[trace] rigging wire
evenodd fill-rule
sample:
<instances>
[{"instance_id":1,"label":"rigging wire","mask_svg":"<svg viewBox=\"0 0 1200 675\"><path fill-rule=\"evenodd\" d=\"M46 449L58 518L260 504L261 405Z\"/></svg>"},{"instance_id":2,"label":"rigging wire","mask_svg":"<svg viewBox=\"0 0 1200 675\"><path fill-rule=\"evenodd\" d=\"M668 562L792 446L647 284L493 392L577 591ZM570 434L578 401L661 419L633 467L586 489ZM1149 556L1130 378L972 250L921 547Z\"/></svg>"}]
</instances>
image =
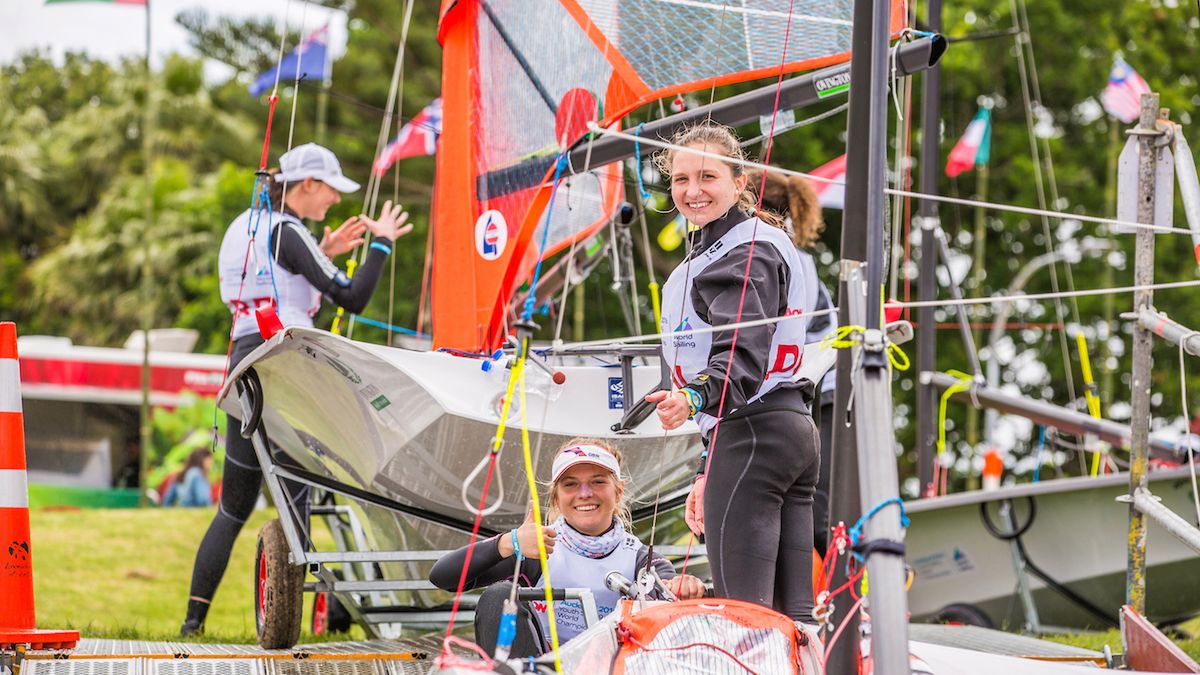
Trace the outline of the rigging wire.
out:
<instances>
[{"instance_id":1,"label":"rigging wire","mask_svg":"<svg viewBox=\"0 0 1200 675\"><path fill-rule=\"evenodd\" d=\"M1185 357L1185 346L1190 338L1200 335L1200 331L1193 331L1179 339L1179 347L1178 351L1182 409L1185 426L1189 424L1190 416L1190 408L1188 404L1187 385ZM1200 486L1198 486L1197 473L1195 459L1197 449L1195 436L1187 438L1188 461L1197 521L1200 522Z\"/></svg>"},{"instance_id":2,"label":"rigging wire","mask_svg":"<svg viewBox=\"0 0 1200 675\"><path fill-rule=\"evenodd\" d=\"M1043 110L1039 91L1031 92L1031 88L1037 81L1030 76L1030 68L1025 58L1032 60L1032 45L1028 25L1020 20L1022 15L1018 13L1017 0L1009 0L1011 18L1021 31L1015 36L1017 44L1017 55L1027 131L1034 172L1036 192L1039 206L1044 211L1047 207L1047 201L1041 153L1034 120L1034 105ZM1076 404L1076 392L1074 374L1066 333L1059 333L1059 344L1062 355L1069 399L1072 406ZM1042 233L1046 243L1047 252L1053 256L1057 252L1056 237L1051 230L1049 216L1041 214ZM1049 265L1051 288L1056 292L1060 290L1057 261L1052 257ZM1062 302L1059 298L1054 304L1059 323L1066 323L1066 312ZM1077 304L1072 303L1072 318L1076 325L1080 323ZM1053 183L1053 204L1057 207L1058 203L1056 183ZM1073 280L1068 272L1068 290L1073 289ZM1049 171L1052 176L1052 165L1048 165Z\"/></svg>"},{"instance_id":3,"label":"rigging wire","mask_svg":"<svg viewBox=\"0 0 1200 675\"><path fill-rule=\"evenodd\" d=\"M1114 233L1131 234L1140 229L1161 233L1192 235L1191 229L1141 223L1081 214L961 198L957 198L908 190L888 188L884 192L889 195L898 195L916 199L964 206L985 208L991 210L1037 216L1041 215L1084 222L1102 224L1114 227ZM822 183L844 186L846 181L768 165L763 163L733 158L725 158L717 154L689 148L690 153L724 160L729 163L776 173L787 176L796 176ZM633 141L635 136L625 132L604 127L591 123L589 128L597 133ZM639 142L661 148L679 150L681 146L643 136Z\"/></svg>"},{"instance_id":4,"label":"rigging wire","mask_svg":"<svg viewBox=\"0 0 1200 675\"><path fill-rule=\"evenodd\" d=\"M1126 294L1141 291L1149 291L1196 287L1200 286L1200 280L1165 282L1140 286L1108 287L1104 288L1028 294L1000 295L978 298L949 299L929 301L895 302L895 306L902 308L937 307L1007 303L1019 300L1026 301L1052 300L1056 298L1099 296L1109 294ZM720 332L742 328L758 326L803 318L809 319L837 312L837 307L797 315L767 318L720 325L702 329L692 329L686 333L679 331L654 333L608 339L574 342L550 348L546 353L568 353L573 350L590 347L616 345L671 338L688 334L699 334Z\"/></svg>"}]
</instances>

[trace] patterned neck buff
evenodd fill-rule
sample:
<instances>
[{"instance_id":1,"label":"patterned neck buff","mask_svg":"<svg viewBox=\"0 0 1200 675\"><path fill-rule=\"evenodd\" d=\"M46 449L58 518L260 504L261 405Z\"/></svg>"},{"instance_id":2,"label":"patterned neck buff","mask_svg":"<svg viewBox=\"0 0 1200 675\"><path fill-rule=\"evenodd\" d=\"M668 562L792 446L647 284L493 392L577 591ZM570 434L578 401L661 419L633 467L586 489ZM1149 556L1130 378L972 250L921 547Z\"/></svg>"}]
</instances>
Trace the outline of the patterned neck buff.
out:
<instances>
[{"instance_id":1,"label":"patterned neck buff","mask_svg":"<svg viewBox=\"0 0 1200 675\"><path fill-rule=\"evenodd\" d=\"M562 516L561 516L551 524L557 534L557 544L565 547L569 550L579 555L590 558L597 559L606 557L614 551L624 538L625 534L625 527L619 519L615 518L613 526L603 534L594 536L584 534L571 527Z\"/></svg>"}]
</instances>

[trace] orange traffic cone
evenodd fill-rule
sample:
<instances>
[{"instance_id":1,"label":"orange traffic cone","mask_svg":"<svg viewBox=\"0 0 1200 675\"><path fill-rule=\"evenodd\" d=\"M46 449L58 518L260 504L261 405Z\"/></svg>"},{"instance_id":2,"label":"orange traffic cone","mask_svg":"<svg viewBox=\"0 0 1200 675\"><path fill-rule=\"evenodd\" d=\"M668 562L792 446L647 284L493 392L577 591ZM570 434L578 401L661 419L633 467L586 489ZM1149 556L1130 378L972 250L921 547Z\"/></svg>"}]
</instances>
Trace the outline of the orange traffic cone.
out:
<instances>
[{"instance_id":1,"label":"orange traffic cone","mask_svg":"<svg viewBox=\"0 0 1200 675\"><path fill-rule=\"evenodd\" d=\"M16 325L11 322L0 322L0 599L0 651L24 646L34 649L74 648L79 638L78 631L36 630L35 618L26 465L17 345Z\"/></svg>"}]
</instances>

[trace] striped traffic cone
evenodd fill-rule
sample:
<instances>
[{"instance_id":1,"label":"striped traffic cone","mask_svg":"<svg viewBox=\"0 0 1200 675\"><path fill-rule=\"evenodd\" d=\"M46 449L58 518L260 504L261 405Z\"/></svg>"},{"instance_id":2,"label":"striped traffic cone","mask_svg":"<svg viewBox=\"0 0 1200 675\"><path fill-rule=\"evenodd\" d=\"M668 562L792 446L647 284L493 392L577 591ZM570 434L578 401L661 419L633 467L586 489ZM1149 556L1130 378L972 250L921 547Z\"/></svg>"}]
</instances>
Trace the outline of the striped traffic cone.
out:
<instances>
[{"instance_id":1,"label":"striped traffic cone","mask_svg":"<svg viewBox=\"0 0 1200 675\"><path fill-rule=\"evenodd\" d=\"M0 651L27 647L33 649L57 649L74 647L80 637L78 631L37 630L35 622L33 578L22 408L21 401L16 325L11 322L0 322L0 600Z\"/></svg>"}]
</instances>

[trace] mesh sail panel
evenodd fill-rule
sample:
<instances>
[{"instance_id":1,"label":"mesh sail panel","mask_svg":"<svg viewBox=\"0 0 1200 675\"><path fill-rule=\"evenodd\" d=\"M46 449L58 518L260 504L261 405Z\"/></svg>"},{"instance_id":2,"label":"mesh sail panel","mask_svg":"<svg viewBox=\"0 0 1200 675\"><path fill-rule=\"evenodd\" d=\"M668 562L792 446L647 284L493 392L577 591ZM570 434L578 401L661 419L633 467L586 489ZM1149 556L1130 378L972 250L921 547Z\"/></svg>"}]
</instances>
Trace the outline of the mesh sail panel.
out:
<instances>
[{"instance_id":1,"label":"mesh sail panel","mask_svg":"<svg viewBox=\"0 0 1200 675\"><path fill-rule=\"evenodd\" d=\"M852 0L579 0L580 5L651 90L668 89L685 83L723 77L736 73L778 67L782 62L793 63L820 59L850 50ZM784 46L790 8L791 27L785 55Z\"/></svg>"}]
</instances>

